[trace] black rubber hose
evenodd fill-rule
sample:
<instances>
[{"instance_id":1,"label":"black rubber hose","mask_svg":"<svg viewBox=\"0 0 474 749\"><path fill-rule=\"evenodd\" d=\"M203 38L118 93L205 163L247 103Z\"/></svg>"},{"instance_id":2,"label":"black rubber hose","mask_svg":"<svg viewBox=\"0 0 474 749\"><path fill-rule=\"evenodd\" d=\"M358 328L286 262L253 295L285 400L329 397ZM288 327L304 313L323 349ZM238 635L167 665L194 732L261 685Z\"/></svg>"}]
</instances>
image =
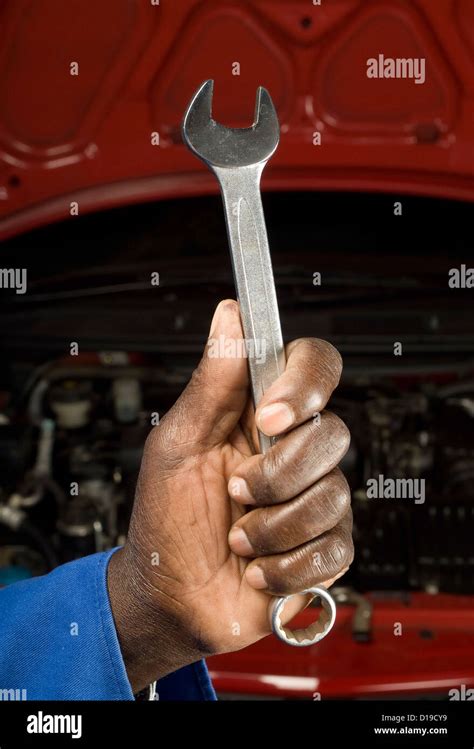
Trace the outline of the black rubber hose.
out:
<instances>
[{"instance_id":1,"label":"black rubber hose","mask_svg":"<svg viewBox=\"0 0 474 749\"><path fill-rule=\"evenodd\" d=\"M25 520L21 524L18 529L18 533L23 533L29 537L35 547L43 556L47 564L48 571L52 570L59 565L59 561L51 544L41 531L40 531L33 525L29 521Z\"/></svg>"}]
</instances>

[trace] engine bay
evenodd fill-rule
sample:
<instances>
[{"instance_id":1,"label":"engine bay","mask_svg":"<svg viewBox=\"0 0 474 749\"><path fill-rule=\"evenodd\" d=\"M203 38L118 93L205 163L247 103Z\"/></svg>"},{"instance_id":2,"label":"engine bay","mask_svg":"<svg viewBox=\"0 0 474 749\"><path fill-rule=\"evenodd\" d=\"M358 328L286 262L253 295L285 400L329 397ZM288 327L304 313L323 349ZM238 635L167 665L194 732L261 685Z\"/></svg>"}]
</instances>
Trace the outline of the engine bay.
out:
<instances>
[{"instance_id":1,"label":"engine bay","mask_svg":"<svg viewBox=\"0 0 474 749\"><path fill-rule=\"evenodd\" d=\"M0 584L43 573L62 562L124 543L145 436L177 399L196 365L206 339L206 327L214 302L233 294L231 271L216 197L143 205L86 217L36 231L3 244L4 263L28 268L28 295L4 294L0 338L2 349L1 387ZM460 266L463 255L463 229L468 219L468 205L404 197L404 217L394 217L392 196L290 194L265 196L285 339L309 335L326 338L340 349L345 363L344 376L330 406L348 425L353 439L343 465L353 493L356 559L342 583L359 592L378 590L474 594L472 536L474 529L474 396L472 323L464 308L465 290L452 291L448 284L449 270ZM414 248L408 241L423 226L427 240ZM404 256L404 277L398 275L398 261ZM415 491L402 493L408 480ZM291 230L284 218L294 216Z\"/></svg>"}]
</instances>

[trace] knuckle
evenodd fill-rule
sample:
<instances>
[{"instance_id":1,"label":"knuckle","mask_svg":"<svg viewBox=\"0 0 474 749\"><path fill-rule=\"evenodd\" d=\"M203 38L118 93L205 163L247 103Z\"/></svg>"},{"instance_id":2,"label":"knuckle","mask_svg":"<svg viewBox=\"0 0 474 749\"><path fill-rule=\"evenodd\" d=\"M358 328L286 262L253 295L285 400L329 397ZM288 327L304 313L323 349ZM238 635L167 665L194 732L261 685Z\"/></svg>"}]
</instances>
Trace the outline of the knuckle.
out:
<instances>
[{"instance_id":1,"label":"knuckle","mask_svg":"<svg viewBox=\"0 0 474 749\"><path fill-rule=\"evenodd\" d=\"M340 553L338 549L333 548L325 549L318 547L320 551L310 553L308 557L307 578L307 585L314 584L331 578L343 566L334 560L336 556Z\"/></svg>"},{"instance_id":2,"label":"knuckle","mask_svg":"<svg viewBox=\"0 0 474 749\"><path fill-rule=\"evenodd\" d=\"M339 510L341 518L350 512L351 504L351 491L346 478L342 472L338 468L335 472L334 481L333 496Z\"/></svg>"},{"instance_id":3,"label":"knuckle","mask_svg":"<svg viewBox=\"0 0 474 749\"><path fill-rule=\"evenodd\" d=\"M342 357L334 346L325 340L314 338L301 338L293 342L292 347L299 349L298 366L307 390L305 398L312 408L317 411L321 409L329 394L338 384L342 370Z\"/></svg>"},{"instance_id":4,"label":"knuckle","mask_svg":"<svg viewBox=\"0 0 474 749\"><path fill-rule=\"evenodd\" d=\"M279 484L284 480L286 486L291 486L296 494L302 477L306 471L311 458L312 450L312 445L303 445L301 449L293 451L287 460L281 459L281 474L274 476L277 483L280 475Z\"/></svg>"},{"instance_id":5,"label":"knuckle","mask_svg":"<svg viewBox=\"0 0 474 749\"><path fill-rule=\"evenodd\" d=\"M339 452L343 456L347 451L350 445L351 439L350 431L342 419L332 412L329 411L324 413L325 424L328 432L327 440L331 450Z\"/></svg>"},{"instance_id":6,"label":"knuckle","mask_svg":"<svg viewBox=\"0 0 474 749\"><path fill-rule=\"evenodd\" d=\"M321 562L321 571L325 579L332 577L343 569L352 563L354 556L354 548L352 536L349 528L342 524L328 535L323 545L320 556Z\"/></svg>"},{"instance_id":7,"label":"knuckle","mask_svg":"<svg viewBox=\"0 0 474 749\"><path fill-rule=\"evenodd\" d=\"M310 544L304 548L284 555L269 568L267 580L271 591L278 594L282 594L300 592L314 584L330 577L328 573L328 562L323 553L315 552Z\"/></svg>"},{"instance_id":8,"label":"knuckle","mask_svg":"<svg viewBox=\"0 0 474 749\"><path fill-rule=\"evenodd\" d=\"M326 553L328 561L328 569L336 571L343 566L344 563L347 556L347 546L343 539L339 539L332 542L331 546L328 548Z\"/></svg>"},{"instance_id":9,"label":"knuckle","mask_svg":"<svg viewBox=\"0 0 474 749\"><path fill-rule=\"evenodd\" d=\"M334 526L347 514L350 509L351 501L351 493L347 481L341 471L336 469L321 480L320 495L320 501L318 501L318 507L326 523L331 523L330 527Z\"/></svg>"},{"instance_id":10,"label":"knuckle","mask_svg":"<svg viewBox=\"0 0 474 749\"><path fill-rule=\"evenodd\" d=\"M313 339L319 356L323 361L325 366L335 378L338 383L343 367L343 362L342 357L338 350L328 341L321 339Z\"/></svg>"},{"instance_id":11,"label":"knuckle","mask_svg":"<svg viewBox=\"0 0 474 749\"><path fill-rule=\"evenodd\" d=\"M343 566L347 566L352 563L354 556L354 545L350 527L343 526L338 529L338 536L334 546L337 547L337 552L339 559L343 564Z\"/></svg>"},{"instance_id":12,"label":"knuckle","mask_svg":"<svg viewBox=\"0 0 474 749\"><path fill-rule=\"evenodd\" d=\"M266 566L266 577L270 591L279 594L283 594L303 589L305 586L304 564L296 553L290 553L268 562Z\"/></svg>"},{"instance_id":13,"label":"knuckle","mask_svg":"<svg viewBox=\"0 0 474 749\"><path fill-rule=\"evenodd\" d=\"M242 523L240 527L244 529L256 554L265 554L271 551L272 546L278 542L278 538L273 529L268 512L264 509L250 511L247 516L246 522Z\"/></svg>"},{"instance_id":14,"label":"knuckle","mask_svg":"<svg viewBox=\"0 0 474 749\"><path fill-rule=\"evenodd\" d=\"M321 359L321 347L318 340L313 338L307 339L300 339L299 343L303 354L299 362L299 369L304 385L303 391L299 390L297 397L307 408L310 407L314 412L318 412L323 408L327 398L327 394L324 379L321 378L321 363L323 370L323 376L327 368L325 363L326 359L326 354Z\"/></svg>"},{"instance_id":15,"label":"knuckle","mask_svg":"<svg viewBox=\"0 0 474 749\"><path fill-rule=\"evenodd\" d=\"M270 449L256 465L255 472L250 479L249 484L250 489L256 501L264 503L269 502L274 498L275 492L275 487L278 482L278 478L284 466L284 459L281 451L274 449Z\"/></svg>"},{"instance_id":16,"label":"knuckle","mask_svg":"<svg viewBox=\"0 0 474 749\"><path fill-rule=\"evenodd\" d=\"M301 338L296 341L297 345L301 348L301 365L304 369L304 374L312 380L315 380L316 374L315 362L319 362L321 357L321 348L319 344L322 342L315 338Z\"/></svg>"},{"instance_id":17,"label":"knuckle","mask_svg":"<svg viewBox=\"0 0 474 749\"><path fill-rule=\"evenodd\" d=\"M318 358L320 354L319 343L318 339L311 337L301 337L303 338L294 339L291 344L292 350L294 350L297 348L301 348L304 352L306 354L306 358Z\"/></svg>"}]
</instances>

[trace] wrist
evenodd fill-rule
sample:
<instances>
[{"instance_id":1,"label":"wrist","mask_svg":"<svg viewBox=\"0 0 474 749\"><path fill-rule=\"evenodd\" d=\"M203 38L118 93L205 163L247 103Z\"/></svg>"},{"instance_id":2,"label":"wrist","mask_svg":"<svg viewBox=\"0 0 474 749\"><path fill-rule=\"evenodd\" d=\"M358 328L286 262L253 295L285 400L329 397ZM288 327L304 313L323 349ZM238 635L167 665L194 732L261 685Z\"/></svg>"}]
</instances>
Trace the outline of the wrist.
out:
<instances>
[{"instance_id":1,"label":"wrist","mask_svg":"<svg viewBox=\"0 0 474 749\"><path fill-rule=\"evenodd\" d=\"M131 558L130 549L126 546L114 553L110 559L108 567L107 580L110 602L121 650L131 687L133 692L137 693L153 682L182 667L199 660L202 655L194 642L188 635L183 612L179 612L176 602L171 602L156 590L151 591L145 576L139 574L139 569Z\"/></svg>"}]
</instances>

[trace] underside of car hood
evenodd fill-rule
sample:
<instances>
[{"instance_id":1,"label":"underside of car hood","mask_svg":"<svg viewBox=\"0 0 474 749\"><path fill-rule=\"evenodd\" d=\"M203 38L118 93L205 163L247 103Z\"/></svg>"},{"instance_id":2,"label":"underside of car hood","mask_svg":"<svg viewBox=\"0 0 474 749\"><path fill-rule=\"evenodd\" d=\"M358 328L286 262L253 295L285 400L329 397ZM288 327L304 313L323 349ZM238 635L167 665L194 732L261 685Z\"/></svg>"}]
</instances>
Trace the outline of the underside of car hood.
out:
<instances>
[{"instance_id":1,"label":"underside of car hood","mask_svg":"<svg viewBox=\"0 0 474 749\"><path fill-rule=\"evenodd\" d=\"M474 93L471 84L474 62L474 5L467 0L449 2L380 0L377 4L353 0L275 2L264 0L250 2L103 0L99 3L53 0L6 0L0 4L0 239L50 222L102 208L164 198L212 193L217 189L213 179L182 145L179 126L187 100L204 79L215 78L215 117L229 125L246 126L251 120L257 86L267 86L277 107L282 129L281 145L264 178L264 188L275 190L353 190L398 192L473 200L474 153L473 142ZM400 75L410 74L410 60L425 61L411 81L390 76L398 64Z\"/></svg>"}]
</instances>

